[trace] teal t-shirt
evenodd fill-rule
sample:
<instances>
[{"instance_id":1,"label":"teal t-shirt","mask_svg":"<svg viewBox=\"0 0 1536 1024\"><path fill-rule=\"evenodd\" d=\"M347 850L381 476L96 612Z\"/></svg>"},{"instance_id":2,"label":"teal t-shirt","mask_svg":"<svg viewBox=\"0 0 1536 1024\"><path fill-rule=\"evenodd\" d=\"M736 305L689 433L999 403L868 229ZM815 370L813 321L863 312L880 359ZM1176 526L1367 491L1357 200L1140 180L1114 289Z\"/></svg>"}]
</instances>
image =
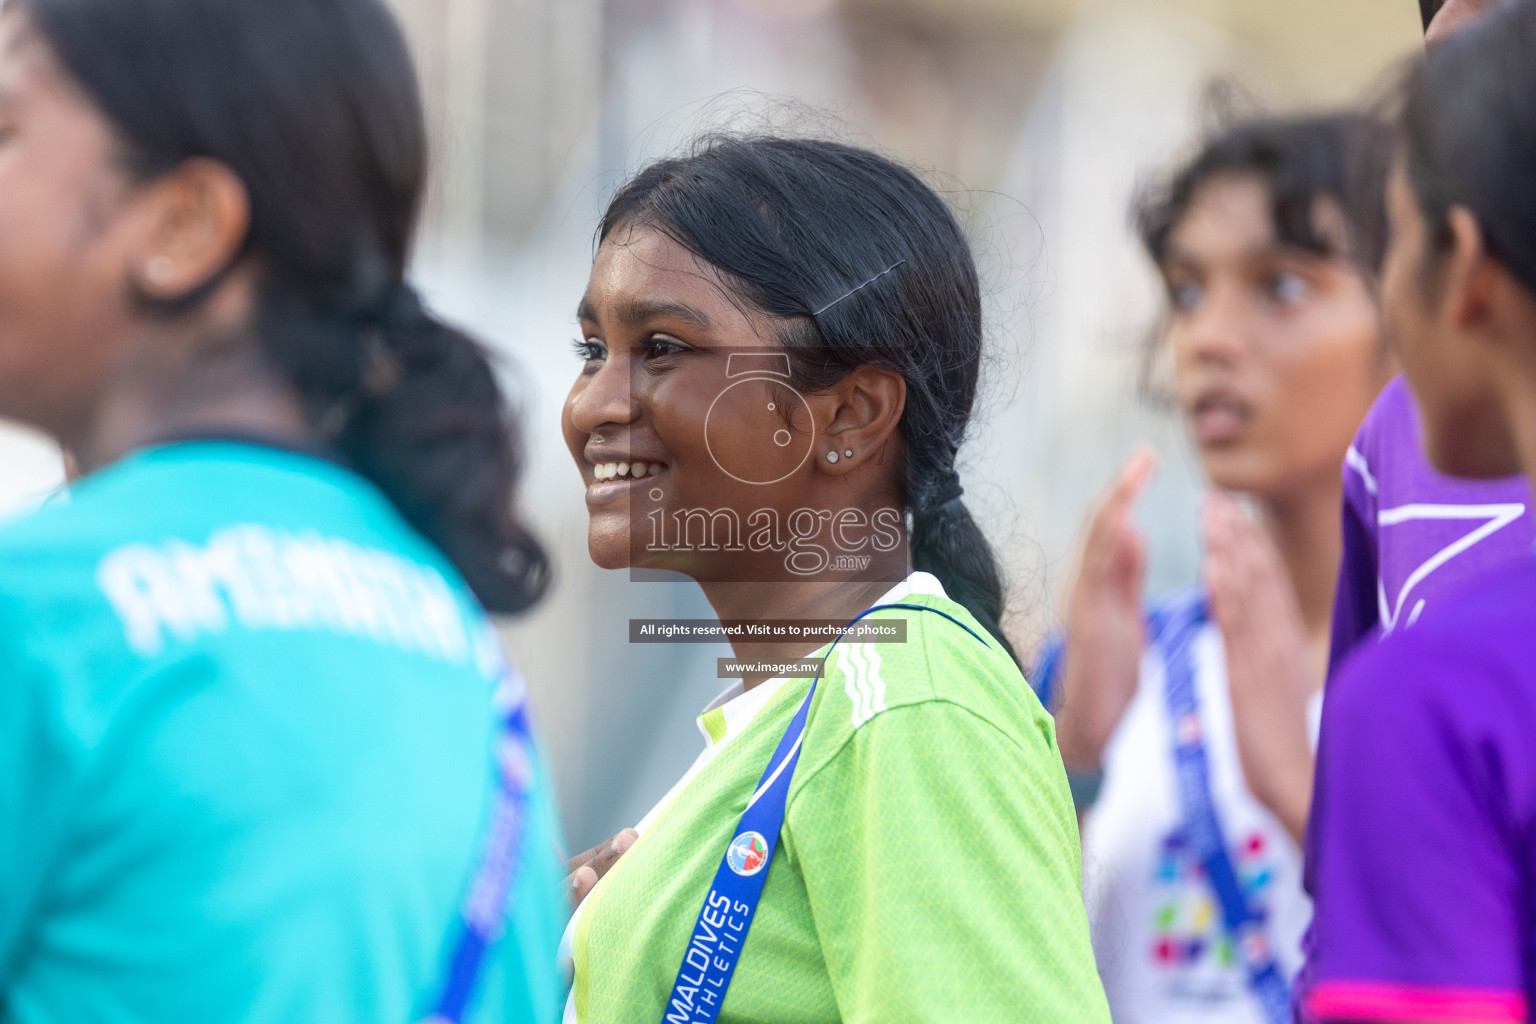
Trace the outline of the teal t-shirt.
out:
<instances>
[{"instance_id":1,"label":"teal t-shirt","mask_svg":"<svg viewBox=\"0 0 1536 1024\"><path fill-rule=\"evenodd\" d=\"M450 564L363 478L321 459L255 444L200 440L141 451L86 478L62 501L0 531L0 1020L9 1024L228 1022L407 1024L426 1015L449 956L451 928L481 846L494 792L494 644L487 620ZM502 1023L557 1020L564 992L555 954L566 917L549 782L538 767L506 931L491 952L470 1019Z\"/></svg>"}]
</instances>

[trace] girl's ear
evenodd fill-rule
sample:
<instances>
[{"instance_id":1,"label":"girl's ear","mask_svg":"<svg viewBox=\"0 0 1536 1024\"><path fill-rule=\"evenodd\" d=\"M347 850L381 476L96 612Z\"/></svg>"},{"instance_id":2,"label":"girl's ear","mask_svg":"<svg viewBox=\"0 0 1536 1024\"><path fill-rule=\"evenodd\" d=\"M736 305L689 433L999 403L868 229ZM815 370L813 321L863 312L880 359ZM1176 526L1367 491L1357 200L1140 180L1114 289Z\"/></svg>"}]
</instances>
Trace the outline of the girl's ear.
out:
<instances>
[{"instance_id":1,"label":"girl's ear","mask_svg":"<svg viewBox=\"0 0 1536 1024\"><path fill-rule=\"evenodd\" d=\"M1444 257L1444 285L1442 297L1449 322L1459 330L1476 333L1488 330L1493 314L1493 304L1501 269L1488 251L1482 230L1475 216L1465 207L1455 206L1448 211L1445 228L1450 239Z\"/></svg>"},{"instance_id":2,"label":"girl's ear","mask_svg":"<svg viewBox=\"0 0 1536 1024\"><path fill-rule=\"evenodd\" d=\"M130 258L130 278L140 294L158 302L173 302L190 296L223 273L240 254L250 229L250 203L246 187L236 174L223 163L205 158L194 158L144 187L135 202L144 228Z\"/></svg>"},{"instance_id":3,"label":"girl's ear","mask_svg":"<svg viewBox=\"0 0 1536 1024\"><path fill-rule=\"evenodd\" d=\"M866 463L880 451L900 423L905 409L906 385L904 377L896 371L865 365L852 370L830 391L818 396L817 418L827 417L821 432L826 450L813 453L823 470L839 476Z\"/></svg>"}]
</instances>

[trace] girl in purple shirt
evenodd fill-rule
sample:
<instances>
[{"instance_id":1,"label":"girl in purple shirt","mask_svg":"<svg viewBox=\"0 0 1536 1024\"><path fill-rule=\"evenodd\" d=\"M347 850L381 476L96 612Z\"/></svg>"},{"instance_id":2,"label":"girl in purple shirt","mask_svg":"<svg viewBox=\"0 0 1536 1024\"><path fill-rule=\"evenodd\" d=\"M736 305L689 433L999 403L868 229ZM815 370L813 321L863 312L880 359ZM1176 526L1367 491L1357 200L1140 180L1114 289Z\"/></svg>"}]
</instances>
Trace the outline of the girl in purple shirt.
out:
<instances>
[{"instance_id":1,"label":"girl in purple shirt","mask_svg":"<svg viewBox=\"0 0 1536 1024\"><path fill-rule=\"evenodd\" d=\"M1308 848L1309 887L1315 901L1313 945L1300 993L1304 1015L1328 1022L1508 1022L1528 1020L1536 987L1536 561L1528 551L1502 570L1481 579L1418 623L1356 653L1330 685L1325 705ZM1408 79L1400 124L1401 146L1388 193L1392 238L1381 283L1385 322L1420 408L1424 447L1436 470L1459 477L1493 478L1536 471L1536 177L1536 0L1511 0L1477 24L1433 49ZM1392 613L1412 616L1411 601Z\"/></svg>"},{"instance_id":2,"label":"girl in purple shirt","mask_svg":"<svg viewBox=\"0 0 1536 1024\"><path fill-rule=\"evenodd\" d=\"M1487 570L1502 566L1527 552L1536 538L1536 524L1531 521L1532 489L1529 480L1518 475L1485 480L1460 479L1437 471L1425 458L1418 413L1408 384L1399 376L1386 387L1365 418L1346 457L1343 469L1343 546L1331 628L1330 679L1360 640L1410 627ZM1420 0L1429 46L1485 15L1499 0Z\"/></svg>"}]
</instances>

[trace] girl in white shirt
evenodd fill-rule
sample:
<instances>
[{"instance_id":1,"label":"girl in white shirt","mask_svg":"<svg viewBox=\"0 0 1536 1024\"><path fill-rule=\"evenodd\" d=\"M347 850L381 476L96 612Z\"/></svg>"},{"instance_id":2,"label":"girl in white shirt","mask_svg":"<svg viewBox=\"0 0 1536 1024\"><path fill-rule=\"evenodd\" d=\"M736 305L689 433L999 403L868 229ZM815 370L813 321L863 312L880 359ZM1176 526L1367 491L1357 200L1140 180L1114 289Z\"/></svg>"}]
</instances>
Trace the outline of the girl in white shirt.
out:
<instances>
[{"instance_id":1,"label":"girl in white shirt","mask_svg":"<svg viewBox=\"0 0 1536 1024\"><path fill-rule=\"evenodd\" d=\"M1206 551L1201 587L1146 605L1143 593L1146 546L1131 519L1133 502L1154 468L1145 452L1132 457L1089 517L1058 643L1048 650L1036 682L1056 709L1059 742L1084 824L1085 886L1096 956L1116 1020L1125 1024L1278 1024L1289 1019L1289 988L1309 910L1301 885L1298 847L1311 792L1310 709L1322 684L1339 551L1340 467L1358 423L1394 370L1383 346L1367 271L1381 243L1381 175L1355 173L1359 154L1385 166L1384 129L1362 116L1250 121L1225 129L1138 204L1140 234L1167 287L1168 307L1157 353L1170 358L1174 394L1213 489L1200 524ZM1225 491L1246 495L1258 512L1253 519Z\"/></svg>"}]
</instances>

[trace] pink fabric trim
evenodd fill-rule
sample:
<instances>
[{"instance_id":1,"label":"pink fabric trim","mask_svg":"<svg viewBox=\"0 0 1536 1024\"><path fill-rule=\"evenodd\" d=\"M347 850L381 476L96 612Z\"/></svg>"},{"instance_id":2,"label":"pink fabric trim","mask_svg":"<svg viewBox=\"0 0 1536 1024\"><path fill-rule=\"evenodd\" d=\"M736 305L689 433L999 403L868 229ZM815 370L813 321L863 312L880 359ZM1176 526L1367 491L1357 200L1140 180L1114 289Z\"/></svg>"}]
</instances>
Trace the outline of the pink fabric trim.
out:
<instances>
[{"instance_id":1,"label":"pink fabric trim","mask_svg":"<svg viewBox=\"0 0 1536 1024\"><path fill-rule=\"evenodd\" d=\"M1400 1024L1512 1024L1527 1020L1528 1000L1523 993L1511 990L1408 985L1357 981L1328 981L1315 984L1305 998L1307 1013L1321 1021L1389 1022Z\"/></svg>"}]
</instances>

